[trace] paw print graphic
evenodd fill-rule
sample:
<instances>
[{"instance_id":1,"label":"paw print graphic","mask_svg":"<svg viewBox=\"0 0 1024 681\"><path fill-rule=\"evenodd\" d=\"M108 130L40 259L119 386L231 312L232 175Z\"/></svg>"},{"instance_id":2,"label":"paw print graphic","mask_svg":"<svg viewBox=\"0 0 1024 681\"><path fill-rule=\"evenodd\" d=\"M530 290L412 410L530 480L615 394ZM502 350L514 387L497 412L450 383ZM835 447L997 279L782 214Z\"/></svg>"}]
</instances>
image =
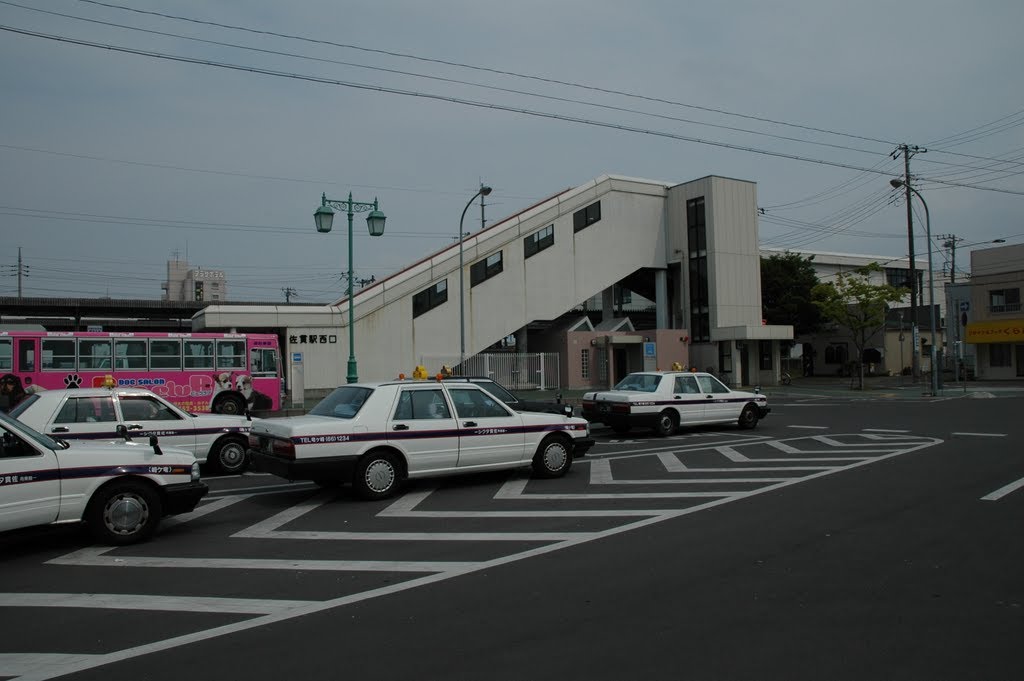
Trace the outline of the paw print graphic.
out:
<instances>
[{"instance_id":1,"label":"paw print graphic","mask_svg":"<svg viewBox=\"0 0 1024 681\"><path fill-rule=\"evenodd\" d=\"M63 378L65 384L67 388L78 388L81 386L82 380L80 376L76 374L70 374Z\"/></svg>"}]
</instances>

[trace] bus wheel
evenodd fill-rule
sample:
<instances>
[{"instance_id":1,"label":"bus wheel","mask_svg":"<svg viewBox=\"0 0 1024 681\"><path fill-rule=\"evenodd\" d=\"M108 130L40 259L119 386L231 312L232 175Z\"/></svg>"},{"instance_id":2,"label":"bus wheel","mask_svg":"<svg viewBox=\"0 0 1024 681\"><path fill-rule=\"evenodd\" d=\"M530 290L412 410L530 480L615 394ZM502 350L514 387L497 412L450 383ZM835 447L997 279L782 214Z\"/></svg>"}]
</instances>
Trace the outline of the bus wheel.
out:
<instances>
[{"instance_id":1,"label":"bus wheel","mask_svg":"<svg viewBox=\"0 0 1024 681\"><path fill-rule=\"evenodd\" d=\"M224 414L239 415L243 413L245 409L245 401L239 396L230 395L221 399L217 404L214 410L215 412Z\"/></svg>"}]
</instances>

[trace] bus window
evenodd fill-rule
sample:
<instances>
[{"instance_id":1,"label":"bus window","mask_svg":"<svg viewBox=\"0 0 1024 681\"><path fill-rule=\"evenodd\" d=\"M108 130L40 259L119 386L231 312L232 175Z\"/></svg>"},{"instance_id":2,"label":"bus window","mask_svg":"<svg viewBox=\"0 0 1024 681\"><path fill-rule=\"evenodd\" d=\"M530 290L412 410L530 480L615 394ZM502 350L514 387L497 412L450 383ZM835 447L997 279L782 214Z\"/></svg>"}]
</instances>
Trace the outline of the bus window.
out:
<instances>
[{"instance_id":1,"label":"bus window","mask_svg":"<svg viewBox=\"0 0 1024 681\"><path fill-rule=\"evenodd\" d=\"M213 350L214 344L213 340L185 340L184 357L184 365L186 369L214 369L214 364Z\"/></svg>"},{"instance_id":2,"label":"bus window","mask_svg":"<svg viewBox=\"0 0 1024 681\"><path fill-rule=\"evenodd\" d=\"M8 372L12 370L13 366L13 354L12 341L9 339L0 339L0 371Z\"/></svg>"},{"instance_id":3,"label":"bus window","mask_svg":"<svg viewBox=\"0 0 1024 681\"><path fill-rule=\"evenodd\" d=\"M147 349L145 340L129 339L119 340L115 340L115 350L116 364L115 368L119 369L144 370L147 368Z\"/></svg>"},{"instance_id":4,"label":"bus window","mask_svg":"<svg viewBox=\"0 0 1024 681\"><path fill-rule=\"evenodd\" d=\"M150 342L150 365L152 369L169 369L180 370L182 367L181 348L181 341L177 339L170 339L164 340L152 339Z\"/></svg>"},{"instance_id":5,"label":"bus window","mask_svg":"<svg viewBox=\"0 0 1024 681\"><path fill-rule=\"evenodd\" d=\"M219 340L216 342L217 352L217 369L235 369L240 370L245 368L245 340Z\"/></svg>"},{"instance_id":6,"label":"bus window","mask_svg":"<svg viewBox=\"0 0 1024 681\"><path fill-rule=\"evenodd\" d=\"M78 348L79 368L83 370L98 369L111 369L111 343L109 339L80 339Z\"/></svg>"},{"instance_id":7,"label":"bus window","mask_svg":"<svg viewBox=\"0 0 1024 681\"><path fill-rule=\"evenodd\" d=\"M42 369L47 370L72 370L76 369L75 360L75 341L71 339L61 339L43 338L42 343Z\"/></svg>"},{"instance_id":8,"label":"bus window","mask_svg":"<svg viewBox=\"0 0 1024 681\"><path fill-rule=\"evenodd\" d=\"M252 348L250 356L250 371L253 376L267 376L276 377L278 373L277 351L273 349L259 348Z\"/></svg>"},{"instance_id":9,"label":"bus window","mask_svg":"<svg viewBox=\"0 0 1024 681\"><path fill-rule=\"evenodd\" d=\"M19 358L18 367L18 371L25 372L35 372L35 339L27 338L29 339L19 339L18 344L18 352Z\"/></svg>"}]
</instances>

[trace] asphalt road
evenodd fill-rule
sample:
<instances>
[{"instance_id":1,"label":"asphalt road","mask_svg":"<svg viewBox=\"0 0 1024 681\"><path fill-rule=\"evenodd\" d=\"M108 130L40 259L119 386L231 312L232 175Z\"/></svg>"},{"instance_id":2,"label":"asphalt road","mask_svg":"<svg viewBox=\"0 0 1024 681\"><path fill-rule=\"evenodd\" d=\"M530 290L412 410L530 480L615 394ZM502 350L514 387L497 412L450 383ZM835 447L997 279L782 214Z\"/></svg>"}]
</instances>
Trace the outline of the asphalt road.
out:
<instances>
[{"instance_id":1,"label":"asphalt road","mask_svg":"<svg viewBox=\"0 0 1024 681\"><path fill-rule=\"evenodd\" d=\"M0 536L4 583L0 597L0 679L198 679L636 679L923 680L1020 678L1024 635L1024 488L1012 489L1024 476L1022 398L919 400L793 397L774 400L772 414L753 431L697 429L666 440L639 433L627 441L599 435L600 444L561 481L533 481L519 474L482 475L413 484L401 498L372 504L263 476L208 479L215 492L195 515L169 525L150 544L119 549L92 546L76 528L36 530Z\"/></svg>"}]
</instances>

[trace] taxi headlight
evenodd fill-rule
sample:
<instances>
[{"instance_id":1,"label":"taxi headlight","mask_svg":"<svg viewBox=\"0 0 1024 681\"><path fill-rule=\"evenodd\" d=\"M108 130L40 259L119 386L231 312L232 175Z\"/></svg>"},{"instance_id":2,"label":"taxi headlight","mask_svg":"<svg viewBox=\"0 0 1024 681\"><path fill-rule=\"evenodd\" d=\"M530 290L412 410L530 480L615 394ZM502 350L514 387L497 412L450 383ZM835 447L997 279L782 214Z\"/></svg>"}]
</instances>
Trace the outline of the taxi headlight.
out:
<instances>
[{"instance_id":1,"label":"taxi headlight","mask_svg":"<svg viewBox=\"0 0 1024 681\"><path fill-rule=\"evenodd\" d=\"M198 481L200 478L200 466L197 460L196 462L193 462L191 469L191 481Z\"/></svg>"}]
</instances>

